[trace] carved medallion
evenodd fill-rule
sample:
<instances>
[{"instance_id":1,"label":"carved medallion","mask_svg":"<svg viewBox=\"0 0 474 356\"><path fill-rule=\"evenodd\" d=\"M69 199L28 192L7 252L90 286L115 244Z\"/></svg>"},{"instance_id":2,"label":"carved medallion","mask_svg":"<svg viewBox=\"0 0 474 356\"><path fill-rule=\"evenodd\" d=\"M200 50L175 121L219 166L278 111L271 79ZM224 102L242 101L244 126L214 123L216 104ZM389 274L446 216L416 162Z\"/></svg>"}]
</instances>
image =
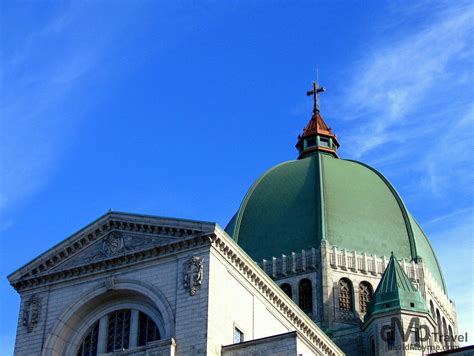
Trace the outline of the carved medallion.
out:
<instances>
[{"instance_id":1,"label":"carved medallion","mask_svg":"<svg viewBox=\"0 0 474 356\"><path fill-rule=\"evenodd\" d=\"M183 278L183 284L185 289L189 289L190 296L194 296L196 294L202 283L204 271L204 259L200 257L192 256L188 261L184 263Z\"/></svg>"},{"instance_id":2,"label":"carved medallion","mask_svg":"<svg viewBox=\"0 0 474 356\"><path fill-rule=\"evenodd\" d=\"M103 251L106 256L113 256L119 253L124 249L124 245L123 236L115 232L114 232L106 236L103 240L103 248L102 246Z\"/></svg>"},{"instance_id":3,"label":"carved medallion","mask_svg":"<svg viewBox=\"0 0 474 356\"><path fill-rule=\"evenodd\" d=\"M35 295L32 295L29 300L27 300L24 304L22 323L27 329L27 333L31 333L34 327L37 323L40 317L41 307L41 298Z\"/></svg>"}]
</instances>

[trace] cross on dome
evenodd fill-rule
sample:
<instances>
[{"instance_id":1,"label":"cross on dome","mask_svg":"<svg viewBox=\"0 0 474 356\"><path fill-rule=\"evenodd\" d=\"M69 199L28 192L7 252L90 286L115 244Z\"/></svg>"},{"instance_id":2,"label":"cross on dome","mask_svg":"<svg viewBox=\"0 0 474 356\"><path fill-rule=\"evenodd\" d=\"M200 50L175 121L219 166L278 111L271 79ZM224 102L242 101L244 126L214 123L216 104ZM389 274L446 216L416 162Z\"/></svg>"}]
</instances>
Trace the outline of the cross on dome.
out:
<instances>
[{"instance_id":1,"label":"cross on dome","mask_svg":"<svg viewBox=\"0 0 474 356\"><path fill-rule=\"evenodd\" d=\"M319 104L319 93L325 92L325 88L324 87L320 87L317 81L315 82L313 82L313 89L309 91L307 91L307 96L309 96L313 95L314 104L313 111L314 112L318 112L320 111Z\"/></svg>"},{"instance_id":2,"label":"cross on dome","mask_svg":"<svg viewBox=\"0 0 474 356\"><path fill-rule=\"evenodd\" d=\"M298 140L296 147L299 152L299 159L303 158L318 152L329 154L337 158L337 150L339 147L339 143L336 136L328 125L324 121L320 113L319 102L319 93L325 92L325 88L320 86L316 80L313 84L313 89L307 92L307 96L313 96L314 103L313 114L309 122L303 130L302 134L298 136Z\"/></svg>"}]
</instances>

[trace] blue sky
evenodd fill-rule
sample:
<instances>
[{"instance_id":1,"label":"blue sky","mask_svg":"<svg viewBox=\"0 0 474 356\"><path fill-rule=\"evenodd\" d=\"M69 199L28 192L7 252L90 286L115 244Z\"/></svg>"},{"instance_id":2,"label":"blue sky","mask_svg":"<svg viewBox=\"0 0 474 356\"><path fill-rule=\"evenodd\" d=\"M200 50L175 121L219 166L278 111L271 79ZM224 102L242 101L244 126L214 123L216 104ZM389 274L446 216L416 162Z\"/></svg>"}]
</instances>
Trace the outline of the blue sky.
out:
<instances>
[{"instance_id":1,"label":"blue sky","mask_svg":"<svg viewBox=\"0 0 474 356\"><path fill-rule=\"evenodd\" d=\"M321 96L322 114L341 140L341 157L360 160L380 170L397 188L410 210L429 235L443 267L450 297L458 304L459 331L468 331L474 338L472 298L474 291L473 201L474 65L473 40L474 6L472 2L245 1L209 2L179 1L73 1L2 1L0 5L1 66L0 139L0 191L1 295L0 354L12 354L20 299L4 277L14 270L112 208L113 210L214 221L226 226L252 182L270 166L296 157L296 137L311 116L311 100L304 95L319 69L320 82L328 91Z\"/></svg>"}]
</instances>

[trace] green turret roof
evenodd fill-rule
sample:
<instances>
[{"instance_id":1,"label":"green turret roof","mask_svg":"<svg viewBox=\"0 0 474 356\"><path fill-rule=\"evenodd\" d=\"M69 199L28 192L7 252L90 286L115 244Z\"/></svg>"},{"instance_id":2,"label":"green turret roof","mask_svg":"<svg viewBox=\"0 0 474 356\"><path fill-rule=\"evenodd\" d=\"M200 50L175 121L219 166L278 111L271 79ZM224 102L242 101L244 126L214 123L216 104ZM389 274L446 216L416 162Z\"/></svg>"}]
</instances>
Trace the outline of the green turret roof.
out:
<instances>
[{"instance_id":1,"label":"green turret roof","mask_svg":"<svg viewBox=\"0 0 474 356\"><path fill-rule=\"evenodd\" d=\"M369 306L366 319L376 314L391 312L395 310L415 311L417 312L428 313L427 306L420 293L412 283L392 253L389 263L375 292Z\"/></svg>"}]
</instances>

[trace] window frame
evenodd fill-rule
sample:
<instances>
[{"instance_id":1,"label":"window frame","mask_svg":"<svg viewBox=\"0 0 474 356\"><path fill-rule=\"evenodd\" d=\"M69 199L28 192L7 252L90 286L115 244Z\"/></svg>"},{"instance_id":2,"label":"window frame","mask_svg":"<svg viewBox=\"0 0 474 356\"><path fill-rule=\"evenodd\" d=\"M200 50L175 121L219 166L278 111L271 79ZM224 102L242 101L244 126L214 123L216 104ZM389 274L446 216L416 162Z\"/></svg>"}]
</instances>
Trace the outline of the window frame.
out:
<instances>
[{"instance_id":1,"label":"window frame","mask_svg":"<svg viewBox=\"0 0 474 356\"><path fill-rule=\"evenodd\" d=\"M65 354L77 355L83 339L95 322L99 321L99 336L100 334L100 320L105 317L114 312L123 309L128 309L140 311L147 315L154 321L158 328L160 335L160 341L164 339L165 332L163 319L159 311L149 303L141 300L123 301L119 302L113 299L103 304L102 308L99 308L84 318L84 322L80 326L65 349ZM132 335L137 338L136 345L127 350L131 350L138 346L138 332L137 335ZM105 339L107 336L107 326L108 320L106 320L105 331ZM98 349L100 346L100 339L98 343ZM105 346L104 352L106 352L106 344ZM138 324L138 316L136 321Z\"/></svg>"},{"instance_id":2,"label":"window frame","mask_svg":"<svg viewBox=\"0 0 474 356\"><path fill-rule=\"evenodd\" d=\"M349 279L344 277L339 279L338 284L338 302L339 310L342 312L346 313L350 313L354 312L355 305L354 304L354 289L352 281ZM341 282L347 282L348 287L348 302L350 303L349 308L342 307L344 303L343 304L342 295L342 289Z\"/></svg>"},{"instance_id":3,"label":"window frame","mask_svg":"<svg viewBox=\"0 0 474 356\"><path fill-rule=\"evenodd\" d=\"M373 297L373 290L372 286L369 282L365 281L361 281L359 284L359 310L360 314L365 315L368 311L368 307ZM367 286L368 294L368 299L365 294L364 296L362 293L362 286Z\"/></svg>"},{"instance_id":4,"label":"window frame","mask_svg":"<svg viewBox=\"0 0 474 356\"><path fill-rule=\"evenodd\" d=\"M233 327L233 335L232 333L233 344L237 344L240 343L245 342L245 333L241 327L234 322ZM236 341L236 334L239 334L240 338L240 340L238 341Z\"/></svg>"}]
</instances>

